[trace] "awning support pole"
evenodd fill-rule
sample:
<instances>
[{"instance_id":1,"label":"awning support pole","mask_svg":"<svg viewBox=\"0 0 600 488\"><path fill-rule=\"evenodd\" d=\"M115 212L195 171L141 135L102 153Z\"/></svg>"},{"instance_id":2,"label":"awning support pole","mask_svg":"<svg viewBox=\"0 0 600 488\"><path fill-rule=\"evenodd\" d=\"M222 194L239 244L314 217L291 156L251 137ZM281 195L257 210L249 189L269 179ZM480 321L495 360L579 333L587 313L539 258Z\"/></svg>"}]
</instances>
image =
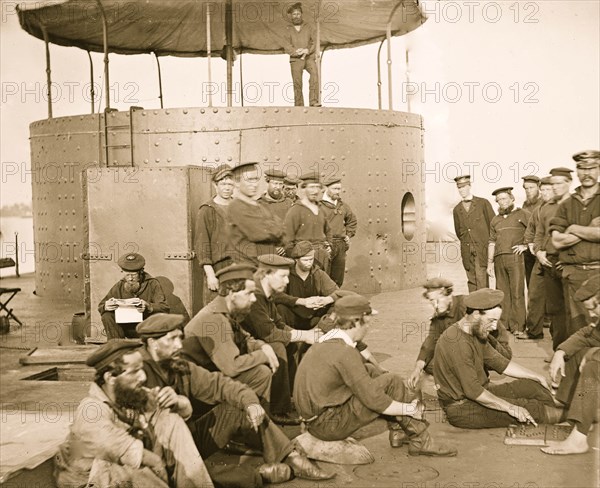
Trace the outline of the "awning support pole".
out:
<instances>
[{"instance_id":1,"label":"awning support pole","mask_svg":"<svg viewBox=\"0 0 600 488\"><path fill-rule=\"evenodd\" d=\"M408 87L410 82L409 67L409 50L407 49L405 50L406 70L406 81ZM411 112L411 96L407 96L407 110L410 114Z\"/></svg>"},{"instance_id":2,"label":"awning support pole","mask_svg":"<svg viewBox=\"0 0 600 488\"><path fill-rule=\"evenodd\" d=\"M391 31L392 19L396 11L403 4L402 0L395 5L390 14L388 21L386 30L387 48L388 79L388 102L389 110L393 110L393 91L392 68L392 60Z\"/></svg>"},{"instance_id":3,"label":"awning support pole","mask_svg":"<svg viewBox=\"0 0 600 488\"><path fill-rule=\"evenodd\" d=\"M109 64L108 41L108 32L107 19L106 14L104 8L99 0L95 0L98 6L102 17L103 35L104 61L105 96L105 110L110 110L110 92L109 69Z\"/></svg>"},{"instance_id":4,"label":"awning support pole","mask_svg":"<svg viewBox=\"0 0 600 488\"><path fill-rule=\"evenodd\" d=\"M49 43L47 31L45 27L41 26L45 44L46 66L47 90L48 117L49 118L53 118L52 95L51 84L52 86L51 75L51 67L50 56Z\"/></svg>"},{"instance_id":5,"label":"awning support pole","mask_svg":"<svg viewBox=\"0 0 600 488\"><path fill-rule=\"evenodd\" d=\"M227 79L227 107L232 107L233 62L233 13L232 0L227 0L225 22L226 44Z\"/></svg>"},{"instance_id":6,"label":"awning support pole","mask_svg":"<svg viewBox=\"0 0 600 488\"><path fill-rule=\"evenodd\" d=\"M392 58L391 35L391 20L387 26L386 32L387 44L387 54L388 76L388 107L390 111L393 110L393 92L392 69Z\"/></svg>"},{"instance_id":7,"label":"awning support pole","mask_svg":"<svg viewBox=\"0 0 600 488\"><path fill-rule=\"evenodd\" d=\"M91 110L91 114L94 114L95 110L95 98L94 77L93 62L90 51L87 51L89 61L90 65L90 88Z\"/></svg>"},{"instance_id":8,"label":"awning support pole","mask_svg":"<svg viewBox=\"0 0 600 488\"><path fill-rule=\"evenodd\" d=\"M316 17L316 40L315 53L316 57L317 77L318 97L318 101L319 107L322 103L321 96L321 56L321 25L320 20L321 0L319 0L316 5Z\"/></svg>"},{"instance_id":9,"label":"awning support pole","mask_svg":"<svg viewBox=\"0 0 600 488\"><path fill-rule=\"evenodd\" d=\"M207 10L206 15L206 33L207 55L208 95L208 106L211 107L213 106L212 95L212 83L211 60L211 10L210 12L211 4L207 2L206 6Z\"/></svg>"},{"instance_id":10,"label":"awning support pole","mask_svg":"<svg viewBox=\"0 0 600 488\"><path fill-rule=\"evenodd\" d=\"M162 110L164 108L163 103L163 96L162 83L161 68L159 58L155 51L154 53L156 60L158 72L159 97L160 101L160 106Z\"/></svg>"},{"instance_id":11,"label":"awning support pole","mask_svg":"<svg viewBox=\"0 0 600 488\"><path fill-rule=\"evenodd\" d=\"M386 41L383 39L380 44L378 49L377 58L377 82L378 104L378 109L381 110L382 108L382 91L381 68L381 63L380 56L383 44Z\"/></svg>"},{"instance_id":12,"label":"awning support pole","mask_svg":"<svg viewBox=\"0 0 600 488\"><path fill-rule=\"evenodd\" d=\"M241 46L240 47L239 59L240 73L240 94L241 106L244 107L244 94L243 85L244 87L243 80L243 50Z\"/></svg>"}]
</instances>

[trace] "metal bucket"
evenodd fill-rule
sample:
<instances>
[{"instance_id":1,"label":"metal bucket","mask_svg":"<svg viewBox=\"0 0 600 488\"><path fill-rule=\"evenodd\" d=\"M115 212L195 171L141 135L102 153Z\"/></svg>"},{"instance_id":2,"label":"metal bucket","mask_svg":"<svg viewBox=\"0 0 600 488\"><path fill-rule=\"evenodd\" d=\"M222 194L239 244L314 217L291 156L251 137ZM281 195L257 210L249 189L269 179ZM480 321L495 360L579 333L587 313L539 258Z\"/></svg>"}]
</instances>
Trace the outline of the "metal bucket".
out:
<instances>
[{"instance_id":1,"label":"metal bucket","mask_svg":"<svg viewBox=\"0 0 600 488\"><path fill-rule=\"evenodd\" d=\"M10 321L8 316L0 316L0 335L4 335L9 333L10 329Z\"/></svg>"},{"instance_id":2,"label":"metal bucket","mask_svg":"<svg viewBox=\"0 0 600 488\"><path fill-rule=\"evenodd\" d=\"M73 315L71 323L65 322L61 331L61 336L58 345L85 344L85 338L89 328L89 318L87 317L85 312L74 313Z\"/></svg>"}]
</instances>

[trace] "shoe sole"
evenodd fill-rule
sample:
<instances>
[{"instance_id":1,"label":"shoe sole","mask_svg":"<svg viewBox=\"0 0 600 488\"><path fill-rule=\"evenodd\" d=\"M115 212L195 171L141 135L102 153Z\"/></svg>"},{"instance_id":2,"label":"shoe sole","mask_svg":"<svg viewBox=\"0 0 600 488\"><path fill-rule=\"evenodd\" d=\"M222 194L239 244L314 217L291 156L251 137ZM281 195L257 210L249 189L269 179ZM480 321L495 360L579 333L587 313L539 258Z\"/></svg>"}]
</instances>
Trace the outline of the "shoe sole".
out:
<instances>
[{"instance_id":1,"label":"shoe sole","mask_svg":"<svg viewBox=\"0 0 600 488\"><path fill-rule=\"evenodd\" d=\"M417 452L417 453L409 451L408 455L413 456L418 456L439 457L456 457L458 453L457 452L445 454L429 453Z\"/></svg>"},{"instance_id":2,"label":"shoe sole","mask_svg":"<svg viewBox=\"0 0 600 488\"><path fill-rule=\"evenodd\" d=\"M305 480L310 481L322 481L329 480L335 478L337 473L334 473L334 474L328 477L324 478L323 477L317 478L304 477L300 477L296 475L295 474L296 478Z\"/></svg>"}]
</instances>

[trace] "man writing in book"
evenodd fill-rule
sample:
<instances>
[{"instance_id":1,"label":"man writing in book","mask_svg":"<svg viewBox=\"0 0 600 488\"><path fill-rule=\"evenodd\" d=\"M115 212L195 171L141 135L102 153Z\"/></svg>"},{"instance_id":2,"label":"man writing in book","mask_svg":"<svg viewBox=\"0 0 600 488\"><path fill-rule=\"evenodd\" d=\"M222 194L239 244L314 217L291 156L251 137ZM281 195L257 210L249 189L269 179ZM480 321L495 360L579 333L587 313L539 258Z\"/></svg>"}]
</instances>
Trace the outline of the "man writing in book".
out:
<instances>
[{"instance_id":1,"label":"man writing in book","mask_svg":"<svg viewBox=\"0 0 600 488\"><path fill-rule=\"evenodd\" d=\"M106 334L108 340L120 338L138 338L135 328L138 323L155 313L169 313L170 309L164 292L158 280L152 277L144 271L145 261L144 257L137 253L129 253L119 258L118 264L123 274L122 278L108 291L107 295L103 298L98 307ZM138 312L139 320L128 319L124 322L117 317L117 311L119 307L133 309Z\"/></svg>"}]
</instances>

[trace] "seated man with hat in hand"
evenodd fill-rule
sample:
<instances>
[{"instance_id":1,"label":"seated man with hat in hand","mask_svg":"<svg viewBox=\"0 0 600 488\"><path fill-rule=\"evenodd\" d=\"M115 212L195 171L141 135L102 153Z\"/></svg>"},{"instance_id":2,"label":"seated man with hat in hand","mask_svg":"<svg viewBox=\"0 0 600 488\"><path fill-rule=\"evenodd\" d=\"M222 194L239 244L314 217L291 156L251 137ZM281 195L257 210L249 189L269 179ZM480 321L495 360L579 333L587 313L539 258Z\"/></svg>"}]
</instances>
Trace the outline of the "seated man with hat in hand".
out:
<instances>
[{"instance_id":1,"label":"seated man with hat in hand","mask_svg":"<svg viewBox=\"0 0 600 488\"><path fill-rule=\"evenodd\" d=\"M266 464L259 467L258 472L264 481L273 483L290 480L292 473L299 478L314 480L328 479L334 477L309 461L276 425L270 421L257 396L251 388L218 372L211 372L179 357L183 335L181 328L184 318L179 315L156 314L138 325L137 330L144 344L142 351L143 367L147 377L147 385L151 388L158 388L157 396L159 405L177 412L186 420L201 456L205 459L226 446L233 436L241 429L250 437L253 430L261 439L252 439L261 445ZM192 417L192 399L217 406L201 417Z\"/></svg>"},{"instance_id":2,"label":"seated man with hat in hand","mask_svg":"<svg viewBox=\"0 0 600 488\"><path fill-rule=\"evenodd\" d=\"M277 305L278 310L286 324L297 329L307 330L313 328L324 314L325 315L337 297L339 289L335 282L315 262L315 251L312 244L308 241L299 241L292 250L290 255L295 261L295 265L291 266L289 277L289 283L285 291L274 295L273 299Z\"/></svg>"},{"instance_id":3,"label":"seated man with hat in hand","mask_svg":"<svg viewBox=\"0 0 600 488\"><path fill-rule=\"evenodd\" d=\"M361 355L354 346L367 335L372 316L377 314L366 298L359 295L348 295L335 302L333 317L336 326L320 338L317 344L310 348L299 365L294 388L297 409L310 434L323 441L335 441L345 439L359 429L381 416L388 420L389 438L392 447L401 447L408 435L409 455L454 456L458 453L455 448L436 443L428 430L428 423L422 419L424 407L408 389L399 375L389 373L379 374L366 366Z\"/></svg>"},{"instance_id":4,"label":"seated man with hat in hand","mask_svg":"<svg viewBox=\"0 0 600 488\"><path fill-rule=\"evenodd\" d=\"M265 179L267 183L267 190L258 201L264 204L283 222L288 211L293 204L293 201L287 197L283 190L285 175L282 171L274 169L269 169L265 171Z\"/></svg>"},{"instance_id":5,"label":"seated man with hat in hand","mask_svg":"<svg viewBox=\"0 0 600 488\"><path fill-rule=\"evenodd\" d=\"M96 369L96 377L89 390L89 394L79 404L68 437L60 448L55 460L55 474L57 486L61 488L85 486L132 486L165 488L170 487L188 487L209 488L213 485L190 432L181 416L171 411L171 406L176 404L165 396L143 387L146 380L140 348L141 344L138 340L113 340L101 346L88 357L86 364Z\"/></svg>"},{"instance_id":6,"label":"seated man with hat in hand","mask_svg":"<svg viewBox=\"0 0 600 488\"><path fill-rule=\"evenodd\" d=\"M296 425L300 422L292 413L291 388L295 372L295 361L296 343L300 342L311 344L319 337L321 331L315 330L297 330L285 323L278 311L274 298L275 294L283 292L289 281L290 267L294 264L294 260L276 255L271 254L258 256L259 268L255 274L256 287L255 291L256 301L252 304L249 315L242 321L242 326L255 338L270 344L277 356L279 367L273 376L271 393L270 412L271 418L276 422L283 425Z\"/></svg>"},{"instance_id":7,"label":"seated man with hat in hand","mask_svg":"<svg viewBox=\"0 0 600 488\"><path fill-rule=\"evenodd\" d=\"M144 271L145 259L140 253L128 253L118 258L118 264L122 271L123 276L109 291L99 304L98 308L106 334L108 340L119 338L136 338L135 328L138 322L128 323L117 323L115 316L115 311L119 306L119 300L135 301L135 307L142 315L144 319L155 313L168 313L170 309L164 292L158 280L152 277Z\"/></svg>"},{"instance_id":8,"label":"seated man with hat in hand","mask_svg":"<svg viewBox=\"0 0 600 488\"><path fill-rule=\"evenodd\" d=\"M254 294L256 287L253 276L256 267L246 264L230 265L216 273L219 280L219 296L201 310L185 327L182 354L194 363L211 371L218 371L252 388L262 401L269 402L271 391L272 374L276 372L279 366L279 362L275 353L270 345L253 337L241 327L241 321L249 314L252 303L257 300Z\"/></svg>"},{"instance_id":9,"label":"seated man with hat in hand","mask_svg":"<svg viewBox=\"0 0 600 488\"><path fill-rule=\"evenodd\" d=\"M462 428L482 428L505 427L515 422L540 423L556 423L562 420L563 410L556 408L545 377L530 370L505 357L492 347L488 341L489 334L496 328L502 313L501 304L505 295L500 290L480 289L465 297L466 315L455 324L447 328L438 341L435 349L433 373L439 400L451 425ZM490 384L486 368L518 379L512 382L495 385Z\"/></svg>"},{"instance_id":10,"label":"seated man with hat in hand","mask_svg":"<svg viewBox=\"0 0 600 488\"><path fill-rule=\"evenodd\" d=\"M427 280L423 286L426 291L422 294L432 305L434 309L434 314L431 320L428 334L422 344L415 364L415 368L407 380L409 387L416 388L422 372L433 374L433 358L437 341L446 329L464 317L466 310L464 302L465 295L453 295L453 282L440 277ZM497 329L491 332L487 340L497 351L508 359L512 359L512 353L509 343L509 334L505 327L499 321Z\"/></svg>"}]
</instances>

